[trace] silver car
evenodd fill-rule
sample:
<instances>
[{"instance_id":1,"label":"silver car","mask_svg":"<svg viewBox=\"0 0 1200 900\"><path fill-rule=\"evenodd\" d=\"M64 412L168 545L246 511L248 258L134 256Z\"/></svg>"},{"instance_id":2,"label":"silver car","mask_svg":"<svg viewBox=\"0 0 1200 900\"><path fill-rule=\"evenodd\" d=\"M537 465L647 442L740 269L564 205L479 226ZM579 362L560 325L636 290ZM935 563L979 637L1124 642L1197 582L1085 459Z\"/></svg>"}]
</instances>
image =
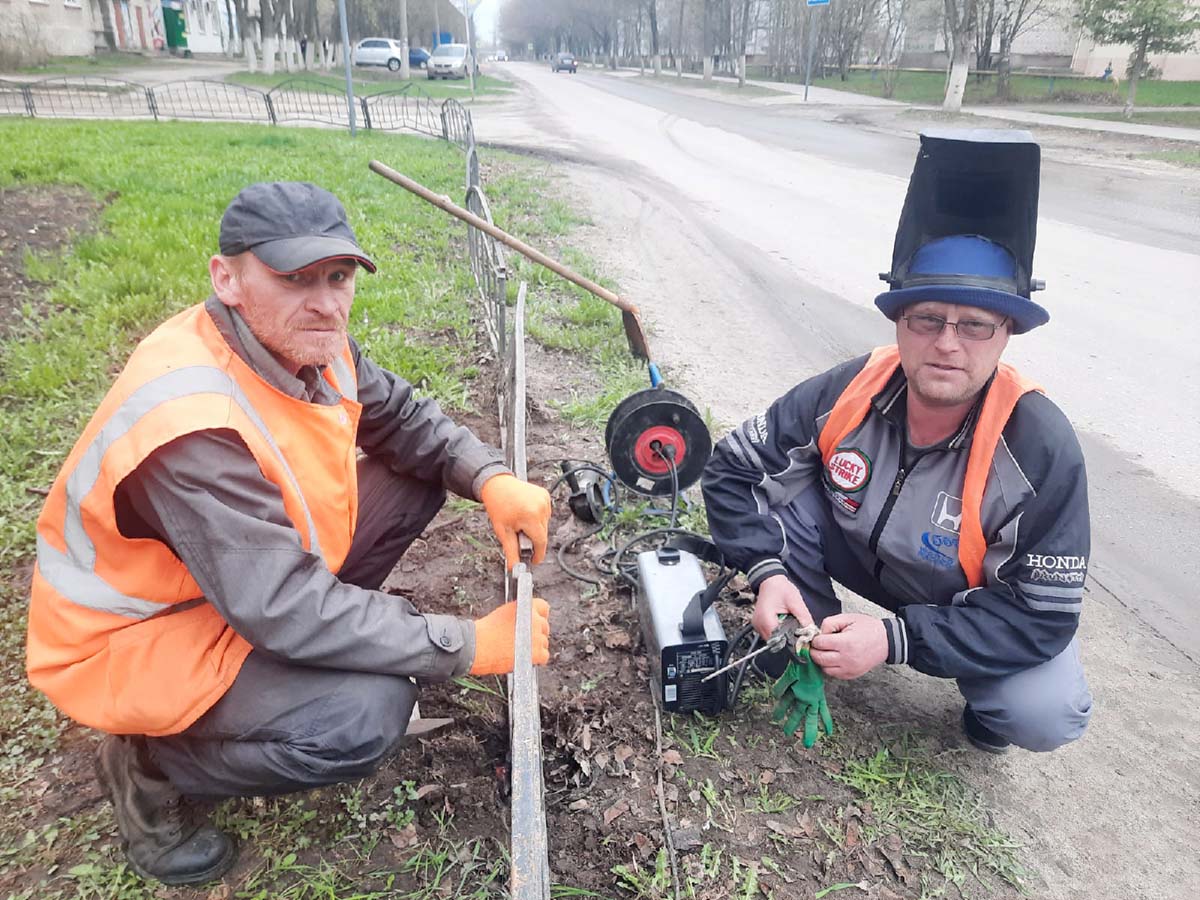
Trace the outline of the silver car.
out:
<instances>
[{"instance_id":1,"label":"silver car","mask_svg":"<svg viewBox=\"0 0 1200 900\"><path fill-rule=\"evenodd\" d=\"M352 57L354 65L363 66L385 66L391 71L399 71L406 51L404 45L397 41L385 38L368 38L359 41L354 48Z\"/></svg>"},{"instance_id":2,"label":"silver car","mask_svg":"<svg viewBox=\"0 0 1200 900\"><path fill-rule=\"evenodd\" d=\"M467 44L442 44L435 48L427 64L427 77L431 80L439 78L466 78L468 73L469 57Z\"/></svg>"}]
</instances>

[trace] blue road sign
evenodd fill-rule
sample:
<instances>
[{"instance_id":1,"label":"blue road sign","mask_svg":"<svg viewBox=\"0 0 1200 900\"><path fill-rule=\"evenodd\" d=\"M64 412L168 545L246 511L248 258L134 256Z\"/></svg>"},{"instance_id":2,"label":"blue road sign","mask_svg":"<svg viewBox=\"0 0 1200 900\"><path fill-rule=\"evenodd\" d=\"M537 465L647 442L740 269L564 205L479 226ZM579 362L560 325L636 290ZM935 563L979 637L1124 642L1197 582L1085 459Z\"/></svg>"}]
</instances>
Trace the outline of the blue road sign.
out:
<instances>
[{"instance_id":1,"label":"blue road sign","mask_svg":"<svg viewBox=\"0 0 1200 900\"><path fill-rule=\"evenodd\" d=\"M805 0L808 7L817 6L829 5L830 0Z\"/></svg>"}]
</instances>

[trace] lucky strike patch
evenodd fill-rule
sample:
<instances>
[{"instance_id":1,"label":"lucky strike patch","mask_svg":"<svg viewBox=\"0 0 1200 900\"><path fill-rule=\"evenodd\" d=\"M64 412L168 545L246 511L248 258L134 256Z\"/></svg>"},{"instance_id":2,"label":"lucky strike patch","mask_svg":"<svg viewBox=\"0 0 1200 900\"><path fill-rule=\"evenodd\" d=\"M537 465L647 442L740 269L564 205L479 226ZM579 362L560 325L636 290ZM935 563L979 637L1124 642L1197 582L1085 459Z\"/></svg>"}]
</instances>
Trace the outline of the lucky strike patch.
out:
<instances>
[{"instance_id":1,"label":"lucky strike patch","mask_svg":"<svg viewBox=\"0 0 1200 900\"><path fill-rule=\"evenodd\" d=\"M856 448L838 449L830 458L826 466L826 476L831 486L845 493L853 493L862 489L868 484L871 473L871 461L864 452Z\"/></svg>"}]
</instances>

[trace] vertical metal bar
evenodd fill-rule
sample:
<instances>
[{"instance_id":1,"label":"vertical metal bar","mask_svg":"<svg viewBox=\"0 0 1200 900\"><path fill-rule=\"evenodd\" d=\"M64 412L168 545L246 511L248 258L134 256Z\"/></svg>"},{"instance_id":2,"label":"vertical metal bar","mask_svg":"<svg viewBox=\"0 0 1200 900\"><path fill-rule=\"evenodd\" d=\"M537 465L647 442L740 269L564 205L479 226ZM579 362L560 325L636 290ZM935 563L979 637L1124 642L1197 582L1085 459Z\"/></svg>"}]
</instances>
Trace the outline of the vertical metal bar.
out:
<instances>
[{"instance_id":1,"label":"vertical metal bar","mask_svg":"<svg viewBox=\"0 0 1200 900\"><path fill-rule=\"evenodd\" d=\"M526 538L522 540L522 560L513 568L512 579L517 604L514 649L514 670L510 682L509 710L511 730L512 784L510 897L514 900L550 900L550 887L542 763L540 707L536 672L532 660L533 585L527 561L533 547ZM514 320L512 382L510 418L512 438L509 449L510 465L518 478L527 478L525 438L525 361L523 352L525 287L523 282L518 296Z\"/></svg>"},{"instance_id":2,"label":"vertical metal bar","mask_svg":"<svg viewBox=\"0 0 1200 900\"><path fill-rule=\"evenodd\" d=\"M155 121L159 121L159 117L158 110L153 88L147 87L142 89L144 90L150 111Z\"/></svg>"},{"instance_id":3,"label":"vertical metal bar","mask_svg":"<svg viewBox=\"0 0 1200 900\"><path fill-rule=\"evenodd\" d=\"M21 87L21 91L27 112L30 117L36 117L36 111L33 98L33 94L30 85L24 83Z\"/></svg>"},{"instance_id":4,"label":"vertical metal bar","mask_svg":"<svg viewBox=\"0 0 1200 900\"><path fill-rule=\"evenodd\" d=\"M351 136L356 136L356 122L354 106L354 99L351 70L350 47L348 38L345 0L337 0L345 66L346 98Z\"/></svg>"}]
</instances>

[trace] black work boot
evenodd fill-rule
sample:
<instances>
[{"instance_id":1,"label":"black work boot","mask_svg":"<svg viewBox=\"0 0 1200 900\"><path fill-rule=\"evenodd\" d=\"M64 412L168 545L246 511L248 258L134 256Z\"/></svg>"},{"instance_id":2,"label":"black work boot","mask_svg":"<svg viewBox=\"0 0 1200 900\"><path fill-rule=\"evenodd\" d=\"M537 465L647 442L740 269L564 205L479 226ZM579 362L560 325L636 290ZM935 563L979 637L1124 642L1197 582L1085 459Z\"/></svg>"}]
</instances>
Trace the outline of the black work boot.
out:
<instances>
[{"instance_id":1,"label":"black work boot","mask_svg":"<svg viewBox=\"0 0 1200 900\"><path fill-rule=\"evenodd\" d=\"M150 761L144 737L107 735L100 744L95 759L95 768L103 793L112 802L125 853L132 869L141 877L172 885L198 884L218 879L232 866L235 856L233 843L194 808Z\"/></svg>"}]
</instances>

